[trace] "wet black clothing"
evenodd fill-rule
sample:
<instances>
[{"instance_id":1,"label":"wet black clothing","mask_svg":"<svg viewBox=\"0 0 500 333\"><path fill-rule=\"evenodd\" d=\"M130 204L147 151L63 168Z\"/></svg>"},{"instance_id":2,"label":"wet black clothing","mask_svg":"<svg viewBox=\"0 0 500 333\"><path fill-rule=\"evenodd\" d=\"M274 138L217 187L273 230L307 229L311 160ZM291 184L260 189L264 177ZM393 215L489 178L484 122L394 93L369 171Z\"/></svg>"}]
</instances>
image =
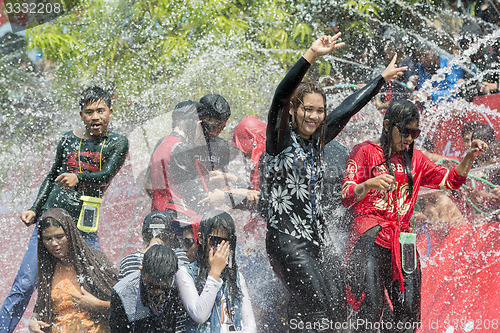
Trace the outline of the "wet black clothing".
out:
<instances>
[{"instance_id":1,"label":"wet black clothing","mask_svg":"<svg viewBox=\"0 0 500 333\"><path fill-rule=\"evenodd\" d=\"M372 327L380 322L384 310L385 296L384 288L386 289L394 309L392 315L384 314L384 322L390 317L392 329L383 332L416 332L415 324L420 322L421 292L421 276L420 265L411 275L403 272L405 293L401 292L398 280L392 282L391 259L391 250L383 247L375 243L375 238L382 227L376 226L364 233L357 241L349 257L346 268L346 280L352 289L350 290L358 299L362 298L362 303L355 306L358 311L356 319L364 323L371 323ZM373 332L373 329L368 329L364 324L354 328L354 332ZM399 325L400 329L396 329Z\"/></svg>"},{"instance_id":2,"label":"wet black clothing","mask_svg":"<svg viewBox=\"0 0 500 333\"><path fill-rule=\"evenodd\" d=\"M323 200L322 193L325 170L323 154L316 149L312 140L303 140L291 127L289 121L290 98L311 65L302 57L289 71L276 90L268 116L266 148L263 159L264 166L261 187L261 200L264 204L263 214L267 222L266 246L273 268L292 295L289 311L290 327L293 331L292 320L301 319L307 321L320 323L324 320L343 322L346 317L345 304L343 304L343 285L339 285L327 277L321 252L322 248L327 242L327 232L322 206ZM376 95L384 83L383 76L378 76L363 88L351 95L327 116L325 143L329 142L340 132L350 119L354 115Z\"/></svg>"},{"instance_id":3,"label":"wet black clothing","mask_svg":"<svg viewBox=\"0 0 500 333\"><path fill-rule=\"evenodd\" d=\"M79 200L83 193L87 196L102 197L110 181L124 163L128 149L128 138L112 132L100 138L91 140L79 138L71 131L64 134L59 143L57 148L55 160L47 176L40 187L39 192L34 204L30 209L38 215L49 208L62 208L69 212L75 222L78 220L83 201ZM75 173L78 178L78 183L75 187L68 190L62 188L55 180L61 173Z\"/></svg>"},{"instance_id":4,"label":"wet black clothing","mask_svg":"<svg viewBox=\"0 0 500 333\"><path fill-rule=\"evenodd\" d=\"M318 246L324 243L326 234L322 205L322 186L324 174L324 162L320 152L315 149L311 140L303 140L296 132L292 130L288 121L290 100L296 88L311 65L302 57L287 74L276 90L268 117L266 148L264 160L264 182L261 186L261 194L267 204L267 212L265 216L269 228L274 228L299 239L305 239ZM325 143L330 142L343 128L352 116L368 103L372 97L376 95L384 83L383 76L378 76L364 87L348 97L334 110L328 114L326 121L326 130Z\"/></svg>"},{"instance_id":5,"label":"wet black clothing","mask_svg":"<svg viewBox=\"0 0 500 333\"><path fill-rule=\"evenodd\" d=\"M292 324L297 321L322 323L323 318L340 322L346 319L346 305L344 295L342 276L339 272L332 272L331 267L325 262L330 262L320 248L303 239L298 239L271 228L267 230L266 247L273 269L292 296L288 306L288 320L290 324L291 331L295 331Z\"/></svg>"},{"instance_id":6,"label":"wet black clothing","mask_svg":"<svg viewBox=\"0 0 500 333\"><path fill-rule=\"evenodd\" d=\"M227 167L229 163L230 157L230 148L228 142L221 138L217 137L207 142L206 146L198 147L194 151L194 158L204 164L208 169L210 171L216 170L221 171L227 171Z\"/></svg>"}]
</instances>

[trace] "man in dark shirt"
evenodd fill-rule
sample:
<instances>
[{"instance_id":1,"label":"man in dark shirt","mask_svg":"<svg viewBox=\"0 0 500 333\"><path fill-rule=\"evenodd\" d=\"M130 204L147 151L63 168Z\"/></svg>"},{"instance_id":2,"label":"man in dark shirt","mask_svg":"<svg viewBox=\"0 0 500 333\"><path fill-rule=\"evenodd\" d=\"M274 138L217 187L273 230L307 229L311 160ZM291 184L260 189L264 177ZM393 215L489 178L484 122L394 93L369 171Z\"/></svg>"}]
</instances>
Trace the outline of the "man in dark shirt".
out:
<instances>
[{"instance_id":1,"label":"man in dark shirt","mask_svg":"<svg viewBox=\"0 0 500 333\"><path fill-rule=\"evenodd\" d=\"M186 315L182 308L174 282L174 276L178 269L177 258L172 249L162 245L154 245L145 253L141 270L133 272L121 280L114 286L111 297L110 316L110 325L112 333L141 332L158 332L175 333L184 332Z\"/></svg>"},{"instance_id":2,"label":"man in dark shirt","mask_svg":"<svg viewBox=\"0 0 500 333\"><path fill-rule=\"evenodd\" d=\"M80 101L81 110L80 115L85 128L82 132L77 130L65 133L58 144L54 163L47 176L42 183L37 197L32 207L21 213L21 219L26 226L34 224L43 211L56 207L66 209L77 224L83 202L79 197L86 196L101 198L110 181L124 163L128 148L128 141L125 137L115 133L107 131L108 125L113 112L111 105L111 94L100 87L92 87L85 90ZM21 318L28 304L37 281L37 228L35 228L26 252L10 292L0 310L0 332L12 332ZM99 244L96 232L81 232L90 246L99 249Z\"/></svg>"},{"instance_id":3,"label":"man in dark shirt","mask_svg":"<svg viewBox=\"0 0 500 333\"><path fill-rule=\"evenodd\" d=\"M228 120L231 114L230 107L226 100L222 96L215 94L209 94L204 96L200 99L200 103L191 101L181 102L176 108L180 105L185 107L189 103L196 108L197 117L195 121L199 121L205 138L204 144L198 144L190 148L190 153L195 160L204 165L206 169L210 172L212 177L218 174L222 179L227 178L221 173L226 171L229 162L230 150L229 145L227 141L219 137L219 135L225 127ZM151 166L151 162L146 171L144 188L147 193L154 201L153 194L154 189L152 183ZM172 127L175 133L175 128L181 119L173 119L178 116L173 111L172 116ZM154 154L158 148L169 136L160 139L155 146L153 153ZM152 211L157 209L153 201Z\"/></svg>"},{"instance_id":4,"label":"man in dark shirt","mask_svg":"<svg viewBox=\"0 0 500 333\"><path fill-rule=\"evenodd\" d=\"M211 171L226 171L229 160L230 151L228 142L218 136L224 129L231 114L230 107L227 101L222 96L215 94L209 94L204 96L200 100L200 102L204 107L198 110L198 114L205 136L208 152L208 156L204 156L201 154L196 155L196 159L203 163Z\"/></svg>"}]
</instances>

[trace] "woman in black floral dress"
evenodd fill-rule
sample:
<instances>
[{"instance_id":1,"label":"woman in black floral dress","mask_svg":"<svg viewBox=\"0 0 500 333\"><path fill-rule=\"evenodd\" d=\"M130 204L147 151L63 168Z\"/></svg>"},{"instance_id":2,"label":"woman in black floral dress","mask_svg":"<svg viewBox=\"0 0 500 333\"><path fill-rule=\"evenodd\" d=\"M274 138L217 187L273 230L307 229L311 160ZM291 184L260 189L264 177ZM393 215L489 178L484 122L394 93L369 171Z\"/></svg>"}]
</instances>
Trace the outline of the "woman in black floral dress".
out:
<instances>
[{"instance_id":1,"label":"woman in black floral dress","mask_svg":"<svg viewBox=\"0 0 500 333\"><path fill-rule=\"evenodd\" d=\"M266 247L273 268L291 294L291 300L288 307L289 327L292 331L331 331L336 322L340 324L346 319L343 284L340 278L340 283L332 283L332 278L326 278L326 265L322 265L322 247L326 244L327 232L321 204L322 184L324 172L323 153L324 145L336 137L349 120L354 115L376 95L385 82L400 75L406 69L394 67L395 58L382 74L368 83L365 87L351 95L332 112L326 116L326 96L319 85L311 82L301 83L303 77L316 58L327 54L345 43L335 43L340 33L333 37L324 36L315 41L302 57L289 71L276 90L268 116L266 151L264 158L263 182L260 187L264 205L264 215L267 221ZM338 277L333 281L339 281Z\"/></svg>"}]
</instances>

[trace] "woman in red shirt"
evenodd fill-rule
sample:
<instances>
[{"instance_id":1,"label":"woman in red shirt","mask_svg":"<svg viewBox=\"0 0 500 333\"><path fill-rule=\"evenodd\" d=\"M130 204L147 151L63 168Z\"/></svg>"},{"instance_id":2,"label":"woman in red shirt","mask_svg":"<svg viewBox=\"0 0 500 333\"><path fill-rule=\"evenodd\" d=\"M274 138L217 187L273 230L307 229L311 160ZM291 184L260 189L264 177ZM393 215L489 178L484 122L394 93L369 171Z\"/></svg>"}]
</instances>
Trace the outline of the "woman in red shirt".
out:
<instances>
[{"instance_id":1,"label":"woman in red shirt","mask_svg":"<svg viewBox=\"0 0 500 333\"><path fill-rule=\"evenodd\" d=\"M480 140L474 140L471 149L460 164L450 170L440 167L429 160L421 151L414 149L414 141L420 134L418 108L408 100L391 102L384 118L382 134L378 142L367 141L355 146L347 159L347 165L342 188L342 202L344 206L354 208L355 216L351 229L347 257L346 277L348 298L354 310L358 312L357 331L372 331L376 327L391 329L390 325L399 332L414 332L420 321L420 271L414 241L408 243L402 259L400 239L412 239L415 234L406 234L416 231L410 224L413 213L413 208L420 186L438 189L457 189L463 184L476 156L487 149L487 144ZM394 323L381 323L380 319L383 312L386 289L394 309Z\"/></svg>"}]
</instances>

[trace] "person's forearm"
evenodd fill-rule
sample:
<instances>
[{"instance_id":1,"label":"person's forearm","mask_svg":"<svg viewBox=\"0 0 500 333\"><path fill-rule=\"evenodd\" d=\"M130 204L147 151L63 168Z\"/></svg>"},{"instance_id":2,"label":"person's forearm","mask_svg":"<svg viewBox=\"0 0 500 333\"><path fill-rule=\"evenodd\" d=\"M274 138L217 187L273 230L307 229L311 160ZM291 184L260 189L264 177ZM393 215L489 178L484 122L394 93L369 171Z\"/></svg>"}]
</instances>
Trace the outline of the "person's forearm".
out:
<instances>
[{"instance_id":1,"label":"person's forearm","mask_svg":"<svg viewBox=\"0 0 500 333\"><path fill-rule=\"evenodd\" d=\"M312 64L317 58L317 56L315 52L310 48L304 53L303 58L310 64Z\"/></svg>"},{"instance_id":2,"label":"person's forearm","mask_svg":"<svg viewBox=\"0 0 500 333\"><path fill-rule=\"evenodd\" d=\"M110 301L105 301L97 299L97 301L93 304L92 309L93 311L98 312L104 314L108 314L110 310Z\"/></svg>"},{"instance_id":3,"label":"person's forearm","mask_svg":"<svg viewBox=\"0 0 500 333\"><path fill-rule=\"evenodd\" d=\"M369 186L366 185L366 182L356 185L353 191L354 198L358 201L361 201L368 193L370 189Z\"/></svg>"},{"instance_id":4,"label":"person's forearm","mask_svg":"<svg viewBox=\"0 0 500 333\"><path fill-rule=\"evenodd\" d=\"M46 177L42 183L39 190L37 197L31 208L28 209L36 213L37 215L40 214L41 209L46 202L48 197L54 186L54 182L48 177Z\"/></svg>"},{"instance_id":5,"label":"person's forearm","mask_svg":"<svg viewBox=\"0 0 500 333\"><path fill-rule=\"evenodd\" d=\"M302 56L291 69L287 73L276 89L273 101L268 114L268 123L266 131L266 151L272 154L276 154L279 152L289 125L288 126L289 112L288 114L290 100L294 92L302 80L309 68L311 63Z\"/></svg>"},{"instance_id":6,"label":"person's forearm","mask_svg":"<svg viewBox=\"0 0 500 333\"><path fill-rule=\"evenodd\" d=\"M222 281L219 282L210 277L206 280L205 285L201 294L198 294L193 278L189 274L185 268L180 268L176 274L176 283L178 287L180 297L189 316L197 323L201 324L209 319L219 290L222 286Z\"/></svg>"},{"instance_id":7,"label":"person's forearm","mask_svg":"<svg viewBox=\"0 0 500 333\"><path fill-rule=\"evenodd\" d=\"M455 170L462 176L467 176L472 167L475 158L474 154L470 152L471 153L467 153L463 160L455 167Z\"/></svg>"},{"instance_id":8,"label":"person's forearm","mask_svg":"<svg viewBox=\"0 0 500 333\"><path fill-rule=\"evenodd\" d=\"M355 115L359 111L378 93L385 82L385 79L380 75L372 80L362 88L349 96L338 106L334 110L328 114L326 122L327 129L324 141L329 142L337 136L349 121L351 117Z\"/></svg>"}]
</instances>

